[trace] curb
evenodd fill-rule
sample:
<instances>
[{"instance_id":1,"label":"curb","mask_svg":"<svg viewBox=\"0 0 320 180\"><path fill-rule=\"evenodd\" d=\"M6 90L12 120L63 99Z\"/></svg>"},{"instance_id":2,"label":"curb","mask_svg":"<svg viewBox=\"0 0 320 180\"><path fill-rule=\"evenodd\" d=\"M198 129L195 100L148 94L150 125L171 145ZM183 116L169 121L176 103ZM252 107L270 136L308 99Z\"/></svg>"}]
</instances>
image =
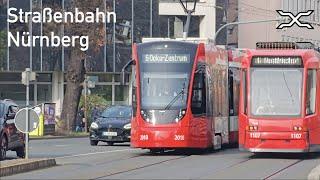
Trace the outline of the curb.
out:
<instances>
[{"instance_id":1,"label":"curb","mask_svg":"<svg viewBox=\"0 0 320 180\"><path fill-rule=\"evenodd\" d=\"M320 180L320 165L319 165L313 169L308 176L308 180Z\"/></svg>"},{"instance_id":2,"label":"curb","mask_svg":"<svg viewBox=\"0 0 320 180\"><path fill-rule=\"evenodd\" d=\"M0 167L0 177L5 176L7 176L15 174L29 171L36 170L48 167L55 166L56 164L56 163L55 159L38 159L34 160L30 159L29 161L27 160L23 162L15 163L17 164L12 163L11 165L5 165L4 167Z\"/></svg>"},{"instance_id":3,"label":"curb","mask_svg":"<svg viewBox=\"0 0 320 180\"><path fill-rule=\"evenodd\" d=\"M81 136L51 136L45 137L47 136L41 137L34 137L30 136L30 140L41 140L56 139L60 139L75 138L84 138L88 137L89 139L89 135L85 135Z\"/></svg>"}]
</instances>

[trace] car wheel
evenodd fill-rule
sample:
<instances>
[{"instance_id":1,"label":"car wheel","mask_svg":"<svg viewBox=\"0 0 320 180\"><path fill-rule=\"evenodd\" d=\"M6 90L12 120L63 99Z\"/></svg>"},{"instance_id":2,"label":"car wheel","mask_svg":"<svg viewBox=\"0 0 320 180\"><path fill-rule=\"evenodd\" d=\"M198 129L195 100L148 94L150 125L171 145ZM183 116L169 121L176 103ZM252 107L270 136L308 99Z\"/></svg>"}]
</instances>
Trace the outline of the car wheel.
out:
<instances>
[{"instance_id":1,"label":"car wheel","mask_svg":"<svg viewBox=\"0 0 320 180\"><path fill-rule=\"evenodd\" d=\"M0 150L0 160L4 160L6 157L6 153L8 146L7 140L5 136L3 136L1 137Z\"/></svg>"},{"instance_id":2,"label":"car wheel","mask_svg":"<svg viewBox=\"0 0 320 180\"><path fill-rule=\"evenodd\" d=\"M97 145L99 141L95 140L90 140L90 145L93 146L97 146Z\"/></svg>"},{"instance_id":3,"label":"car wheel","mask_svg":"<svg viewBox=\"0 0 320 180\"><path fill-rule=\"evenodd\" d=\"M15 150L18 157L23 158L25 157L25 146L21 147L20 147Z\"/></svg>"},{"instance_id":4,"label":"car wheel","mask_svg":"<svg viewBox=\"0 0 320 180\"><path fill-rule=\"evenodd\" d=\"M109 146L113 146L115 144L112 142L107 142L108 147Z\"/></svg>"}]
</instances>

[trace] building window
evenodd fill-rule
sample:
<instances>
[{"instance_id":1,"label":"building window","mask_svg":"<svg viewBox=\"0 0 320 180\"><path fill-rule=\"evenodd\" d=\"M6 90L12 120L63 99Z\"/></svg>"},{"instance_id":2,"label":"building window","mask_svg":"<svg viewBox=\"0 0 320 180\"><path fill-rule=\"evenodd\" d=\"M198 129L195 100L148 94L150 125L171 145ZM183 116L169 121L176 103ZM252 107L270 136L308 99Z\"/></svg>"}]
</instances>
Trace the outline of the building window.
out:
<instances>
[{"instance_id":1,"label":"building window","mask_svg":"<svg viewBox=\"0 0 320 180\"><path fill-rule=\"evenodd\" d=\"M52 100L52 88L51 84L38 84L37 87L37 104L45 103L53 101Z\"/></svg>"},{"instance_id":2,"label":"building window","mask_svg":"<svg viewBox=\"0 0 320 180\"><path fill-rule=\"evenodd\" d=\"M183 37L183 33L184 27L186 20L186 16L175 16L171 15L169 16L160 16L159 20L160 22L160 37L178 38L182 38ZM200 24L200 17L198 16L192 16L191 19L188 36L191 37L199 37L200 35L200 28L199 30Z\"/></svg>"},{"instance_id":3,"label":"building window","mask_svg":"<svg viewBox=\"0 0 320 180\"><path fill-rule=\"evenodd\" d=\"M128 86L115 86L115 99L116 103L115 104L123 105L127 104L128 92Z\"/></svg>"},{"instance_id":4,"label":"building window","mask_svg":"<svg viewBox=\"0 0 320 180\"><path fill-rule=\"evenodd\" d=\"M46 73L41 73L37 74L37 82L50 82L51 84L52 80L52 74Z\"/></svg>"},{"instance_id":5,"label":"building window","mask_svg":"<svg viewBox=\"0 0 320 180\"><path fill-rule=\"evenodd\" d=\"M316 8L317 20L316 21L320 22L320 0L318 0L317 3L317 10Z\"/></svg>"},{"instance_id":6,"label":"building window","mask_svg":"<svg viewBox=\"0 0 320 180\"><path fill-rule=\"evenodd\" d=\"M7 27L7 20L6 22L7 16L7 5L8 1L0 1L0 71L7 69L7 33L6 35Z\"/></svg>"},{"instance_id":7,"label":"building window","mask_svg":"<svg viewBox=\"0 0 320 180\"><path fill-rule=\"evenodd\" d=\"M19 106L24 107L26 103L26 88L24 85L15 83L11 84L12 83L4 84L1 83L0 86L0 99L11 99L15 101ZM32 83L30 86L29 96L30 104L34 104L34 86Z\"/></svg>"},{"instance_id":8,"label":"building window","mask_svg":"<svg viewBox=\"0 0 320 180\"><path fill-rule=\"evenodd\" d=\"M91 94L95 94L100 96L104 98L110 105L112 101L112 86L110 85L96 85L95 88L90 89L91 93Z\"/></svg>"},{"instance_id":9,"label":"building window","mask_svg":"<svg viewBox=\"0 0 320 180\"><path fill-rule=\"evenodd\" d=\"M21 80L21 73L0 73L0 82L3 81L7 82L9 81L14 82L12 81L20 82Z\"/></svg>"}]
</instances>

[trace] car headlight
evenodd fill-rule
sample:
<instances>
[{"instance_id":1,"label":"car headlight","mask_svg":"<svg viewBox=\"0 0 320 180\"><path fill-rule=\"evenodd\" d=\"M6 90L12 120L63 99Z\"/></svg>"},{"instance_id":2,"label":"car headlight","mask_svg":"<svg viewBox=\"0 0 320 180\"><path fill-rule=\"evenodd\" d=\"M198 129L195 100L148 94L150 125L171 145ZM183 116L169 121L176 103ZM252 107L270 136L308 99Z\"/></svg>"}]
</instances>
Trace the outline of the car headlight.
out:
<instances>
[{"instance_id":1,"label":"car headlight","mask_svg":"<svg viewBox=\"0 0 320 180\"><path fill-rule=\"evenodd\" d=\"M99 127L97 123L93 122L92 122L90 126L90 128L94 129L98 129L98 127Z\"/></svg>"},{"instance_id":2,"label":"car headlight","mask_svg":"<svg viewBox=\"0 0 320 180\"><path fill-rule=\"evenodd\" d=\"M131 129L131 123L129 123L123 126L125 127L122 128L127 129Z\"/></svg>"}]
</instances>

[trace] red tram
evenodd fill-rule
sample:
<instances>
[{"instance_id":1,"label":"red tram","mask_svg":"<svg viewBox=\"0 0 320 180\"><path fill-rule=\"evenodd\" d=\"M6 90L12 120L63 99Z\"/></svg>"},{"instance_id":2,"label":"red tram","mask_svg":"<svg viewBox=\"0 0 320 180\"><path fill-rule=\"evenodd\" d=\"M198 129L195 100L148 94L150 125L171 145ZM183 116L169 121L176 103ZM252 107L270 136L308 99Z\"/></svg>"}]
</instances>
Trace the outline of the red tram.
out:
<instances>
[{"instance_id":1,"label":"red tram","mask_svg":"<svg viewBox=\"0 0 320 180\"><path fill-rule=\"evenodd\" d=\"M242 57L246 55L246 49L231 49L233 50L228 50L229 68L228 80L229 88L228 86L229 92L228 96L229 98L229 129L230 133L229 138L229 142L233 144L237 144L239 139L238 134L238 122L239 106L240 84L241 63Z\"/></svg>"},{"instance_id":2,"label":"red tram","mask_svg":"<svg viewBox=\"0 0 320 180\"><path fill-rule=\"evenodd\" d=\"M257 43L257 50L247 50L247 55L242 60L242 68L239 119L239 148L253 152L313 152L320 151L320 54L311 44L303 43L302 44L290 42L291 43Z\"/></svg>"},{"instance_id":3,"label":"red tram","mask_svg":"<svg viewBox=\"0 0 320 180\"><path fill-rule=\"evenodd\" d=\"M229 91L228 76L228 54L226 50L218 48L208 41L201 42L194 40L191 42L172 40L156 40L148 42L133 45L132 95L133 117L131 124L131 146L135 148L140 148L149 149L153 152L159 150L185 148L208 148L212 147L218 150L223 145L236 140L230 140L230 132L236 131L237 122L233 123L234 127L230 130L229 107L229 101L233 104L239 103L228 98ZM240 86L239 77L232 79L233 83L232 87ZM233 111L233 115L237 117L237 112ZM240 74L235 71L235 74Z\"/></svg>"}]
</instances>

